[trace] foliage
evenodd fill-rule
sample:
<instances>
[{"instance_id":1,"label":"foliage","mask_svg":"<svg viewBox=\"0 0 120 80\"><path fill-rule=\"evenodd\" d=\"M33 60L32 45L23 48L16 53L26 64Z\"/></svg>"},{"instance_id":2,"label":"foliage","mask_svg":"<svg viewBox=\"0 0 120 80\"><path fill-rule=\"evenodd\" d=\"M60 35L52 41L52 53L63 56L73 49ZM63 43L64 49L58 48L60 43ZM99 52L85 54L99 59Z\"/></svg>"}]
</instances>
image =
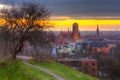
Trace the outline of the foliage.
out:
<instances>
[{"instance_id":1,"label":"foliage","mask_svg":"<svg viewBox=\"0 0 120 80\"><path fill-rule=\"evenodd\" d=\"M38 54L34 55L35 58L34 59L35 62L48 62L52 60L54 60L54 59L51 55L51 54L40 53L36 53Z\"/></svg>"},{"instance_id":2,"label":"foliage","mask_svg":"<svg viewBox=\"0 0 120 80\"><path fill-rule=\"evenodd\" d=\"M1 45L4 44L4 46L3 47L7 49L8 53L9 55L11 52L11 56L14 60L16 58L16 54L20 52L23 46L23 42L25 41L29 41L31 44L36 45L40 44L40 45L44 44L48 44L49 40L48 38L47 40L47 34L45 30L48 29L48 25L49 26L47 21L46 21L49 17L50 11L46 8L42 6L39 5L41 4L29 3L24 3L20 5L16 7L17 6L12 6L12 8L8 9L3 8L1 11L1 14L4 14L0 17L4 19L6 23L5 24L3 28L2 26L0 30L1 34L0 37L1 41ZM2 48L1 50L3 50Z\"/></svg>"},{"instance_id":3,"label":"foliage","mask_svg":"<svg viewBox=\"0 0 120 80\"><path fill-rule=\"evenodd\" d=\"M116 56L116 54L111 54L107 55L104 55L99 57L98 62L98 66L99 70L103 73L102 75L101 77L105 78L103 77L105 77L110 80L119 80L120 78L120 70L119 66L120 68L120 63L119 58L120 60L119 56ZM108 74L105 76L103 74L104 74Z\"/></svg>"}]
</instances>

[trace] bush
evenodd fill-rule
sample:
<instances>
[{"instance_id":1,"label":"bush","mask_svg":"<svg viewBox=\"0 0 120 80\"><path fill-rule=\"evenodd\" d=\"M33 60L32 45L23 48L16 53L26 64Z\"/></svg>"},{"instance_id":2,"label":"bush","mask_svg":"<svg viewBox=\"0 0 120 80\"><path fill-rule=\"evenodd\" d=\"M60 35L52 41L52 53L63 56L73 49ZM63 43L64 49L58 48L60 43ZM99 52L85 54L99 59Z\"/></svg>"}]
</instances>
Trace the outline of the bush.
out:
<instances>
[{"instance_id":1,"label":"bush","mask_svg":"<svg viewBox=\"0 0 120 80\"><path fill-rule=\"evenodd\" d=\"M51 54L40 53L36 53L38 54L34 55L34 61L37 62L48 62L52 60L54 60L54 59L51 55Z\"/></svg>"},{"instance_id":2,"label":"bush","mask_svg":"<svg viewBox=\"0 0 120 80\"><path fill-rule=\"evenodd\" d=\"M8 57L4 57L0 59L0 67L4 67L6 65L10 64L11 62Z\"/></svg>"}]
</instances>

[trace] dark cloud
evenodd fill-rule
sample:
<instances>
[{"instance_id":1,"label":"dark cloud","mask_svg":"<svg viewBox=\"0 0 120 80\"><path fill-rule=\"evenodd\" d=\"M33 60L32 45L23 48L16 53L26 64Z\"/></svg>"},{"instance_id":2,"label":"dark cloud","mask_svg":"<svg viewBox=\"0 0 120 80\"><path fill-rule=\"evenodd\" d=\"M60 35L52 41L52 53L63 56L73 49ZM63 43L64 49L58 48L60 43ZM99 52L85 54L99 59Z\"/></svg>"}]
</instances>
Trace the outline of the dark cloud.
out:
<instances>
[{"instance_id":1,"label":"dark cloud","mask_svg":"<svg viewBox=\"0 0 120 80\"><path fill-rule=\"evenodd\" d=\"M120 13L120 0L0 0L0 3L3 4L11 4L13 3L18 4L22 2L26 2L33 1L38 3L38 2L44 5L45 5L52 10L53 10L53 15L60 16L69 16L74 18L78 18L82 16L91 17L97 17L95 18L105 17L105 16L114 18L114 16L117 20L117 16L119 19Z\"/></svg>"}]
</instances>

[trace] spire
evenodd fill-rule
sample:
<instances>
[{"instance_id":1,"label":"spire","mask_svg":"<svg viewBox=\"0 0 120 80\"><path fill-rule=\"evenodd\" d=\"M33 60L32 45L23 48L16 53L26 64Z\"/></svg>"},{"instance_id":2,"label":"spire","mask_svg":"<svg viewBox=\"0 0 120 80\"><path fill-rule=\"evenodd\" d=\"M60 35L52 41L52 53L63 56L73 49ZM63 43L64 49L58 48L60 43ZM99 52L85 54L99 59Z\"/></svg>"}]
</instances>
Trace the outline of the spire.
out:
<instances>
[{"instance_id":1,"label":"spire","mask_svg":"<svg viewBox=\"0 0 120 80\"><path fill-rule=\"evenodd\" d=\"M68 32L70 32L69 27L68 28Z\"/></svg>"},{"instance_id":2,"label":"spire","mask_svg":"<svg viewBox=\"0 0 120 80\"><path fill-rule=\"evenodd\" d=\"M97 25L97 30L96 30L98 38L99 36L99 25Z\"/></svg>"}]
</instances>

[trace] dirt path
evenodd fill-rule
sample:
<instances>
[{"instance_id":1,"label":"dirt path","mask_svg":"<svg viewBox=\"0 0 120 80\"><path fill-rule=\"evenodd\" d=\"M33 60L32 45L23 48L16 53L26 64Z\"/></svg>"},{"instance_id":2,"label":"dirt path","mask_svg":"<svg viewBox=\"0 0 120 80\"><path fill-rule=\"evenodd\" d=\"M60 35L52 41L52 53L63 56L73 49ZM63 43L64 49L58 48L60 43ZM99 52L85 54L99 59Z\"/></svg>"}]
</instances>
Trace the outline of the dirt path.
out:
<instances>
[{"instance_id":1,"label":"dirt path","mask_svg":"<svg viewBox=\"0 0 120 80\"><path fill-rule=\"evenodd\" d=\"M57 80L67 80L63 78L50 71L45 68L39 66L33 65L28 63L27 60L31 59L33 57L23 56L17 56L17 58L22 59L25 64L27 65L35 68L48 74L52 76Z\"/></svg>"}]
</instances>

